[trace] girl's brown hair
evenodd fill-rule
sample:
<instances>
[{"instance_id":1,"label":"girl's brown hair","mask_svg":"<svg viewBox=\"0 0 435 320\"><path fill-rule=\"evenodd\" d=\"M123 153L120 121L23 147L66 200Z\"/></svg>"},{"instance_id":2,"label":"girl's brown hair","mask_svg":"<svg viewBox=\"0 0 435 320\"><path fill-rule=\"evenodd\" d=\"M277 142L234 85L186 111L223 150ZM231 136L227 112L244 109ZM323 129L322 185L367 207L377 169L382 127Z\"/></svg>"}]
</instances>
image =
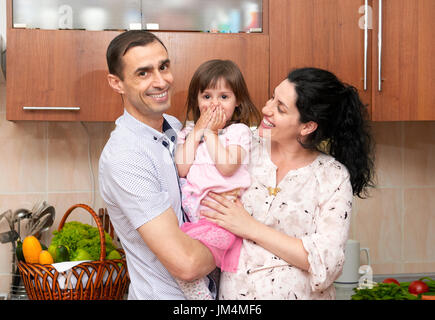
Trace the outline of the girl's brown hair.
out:
<instances>
[{"instance_id":1,"label":"girl's brown hair","mask_svg":"<svg viewBox=\"0 0 435 320\"><path fill-rule=\"evenodd\" d=\"M186 103L187 107L187 115L186 120L192 120L195 122L200 118L200 111L198 103L198 94L209 88L215 88L218 82L221 78L225 80L227 84L232 90L239 105L235 109L232 118L227 122L227 126L234 123L242 123L248 126L258 126L261 120L261 115L251 100L243 75L237 65L232 60L220 60L216 59L207 61L200 65L194 74L189 85L188 94Z\"/></svg>"}]
</instances>

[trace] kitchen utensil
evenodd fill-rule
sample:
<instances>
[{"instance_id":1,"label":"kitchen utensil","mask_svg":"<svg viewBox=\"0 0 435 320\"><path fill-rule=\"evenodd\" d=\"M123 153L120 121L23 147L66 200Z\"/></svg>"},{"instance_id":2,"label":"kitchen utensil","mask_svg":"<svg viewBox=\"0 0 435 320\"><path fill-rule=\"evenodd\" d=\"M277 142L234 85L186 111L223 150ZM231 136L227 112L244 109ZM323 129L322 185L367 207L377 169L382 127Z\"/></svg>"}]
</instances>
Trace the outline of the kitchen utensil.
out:
<instances>
[{"instance_id":1,"label":"kitchen utensil","mask_svg":"<svg viewBox=\"0 0 435 320\"><path fill-rule=\"evenodd\" d=\"M29 230L29 234L31 235L35 235L47 230L53 224L54 220L54 216L52 212L47 212L47 213L40 217L36 223L32 225L31 229Z\"/></svg>"},{"instance_id":2,"label":"kitchen utensil","mask_svg":"<svg viewBox=\"0 0 435 320\"><path fill-rule=\"evenodd\" d=\"M5 243L12 242L16 241L19 237L19 235L15 230L11 230L6 232L0 233L0 243Z\"/></svg>"},{"instance_id":3,"label":"kitchen utensil","mask_svg":"<svg viewBox=\"0 0 435 320\"><path fill-rule=\"evenodd\" d=\"M345 262L343 268L342 273L339 278L336 279L335 283L345 283L349 284L352 283L357 284L360 278L363 273L359 273L360 267L360 253L365 251L367 262L368 268L370 265L369 248L360 248L360 243L356 240L349 239L346 243L345 252ZM367 267L360 270L367 270Z\"/></svg>"},{"instance_id":4,"label":"kitchen utensil","mask_svg":"<svg viewBox=\"0 0 435 320\"><path fill-rule=\"evenodd\" d=\"M24 218L27 218L31 216L31 211L27 209L23 208L19 209L17 209L13 214L13 222L15 223Z\"/></svg>"},{"instance_id":5,"label":"kitchen utensil","mask_svg":"<svg viewBox=\"0 0 435 320\"><path fill-rule=\"evenodd\" d=\"M5 218L7 221L9 225L11 230L14 230L14 226L12 220L12 215L13 215L11 210L10 209L4 212L0 215L0 221L3 218Z\"/></svg>"},{"instance_id":6,"label":"kitchen utensil","mask_svg":"<svg viewBox=\"0 0 435 320\"><path fill-rule=\"evenodd\" d=\"M33 232L38 228L42 226L39 222L42 218L42 217L46 215L50 215L52 216L52 220L54 223L55 213L55 208L45 203L45 200L43 204L43 205L38 207L34 215L32 212L32 217L31 217L29 222L27 225L27 233L31 235L33 235L37 233L38 232ZM39 227L35 227L38 223ZM42 229L40 229L39 232L42 232ZM49 228L52 224L48 225ZM43 228L47 228L47 226L46 227Z\"/></svg>"},{"instance_id":7,"label":"kitchen utensil","mask_svg":"<svg viewBox=\"0 0 435 320\"><path fill-rule=\"evenodd\" d=\"M32 213L34 213L40 210L44 206L45 206L46 201L42 200L38 202L34 204L34 205L31 210Z\"/></svg>"},{"instance_id":8,"label":"kitchen utensil","mask_svg":"<svg viewBox=\"0 0 435 320\"><path fill-rule=\"evenodd\" d=\"M31 218L32 222L35 222L41 215L46 207L48 206L46 202L44 201L40 201L40 202L35 204L31 211L32 211L32 216Z\"/></svg>"},{"instance_id":9,"label":"kitchen utensil","mask_svg":"<svg viewBox=\"0 0 435 320\"><path fill-rule=\"evenodd\" d=\"M31 215L31 211L27 209L22 208L17 210L16 210L13 215L13 224L17 223L18 224L17 231L20 238L21 236L21 220L27 218L29 218Z\"/></svg>"},{"instance_id":10,"label":"kitchen utensil","mask_svg":"<svg viewBox=\"0 0 435 320\"><path fill-rule=\"evenodd\" d=\"M6 210L6 211L0 214L0 222L4 216L10 211L12 210Z\"/></svg>"}]
</instances>

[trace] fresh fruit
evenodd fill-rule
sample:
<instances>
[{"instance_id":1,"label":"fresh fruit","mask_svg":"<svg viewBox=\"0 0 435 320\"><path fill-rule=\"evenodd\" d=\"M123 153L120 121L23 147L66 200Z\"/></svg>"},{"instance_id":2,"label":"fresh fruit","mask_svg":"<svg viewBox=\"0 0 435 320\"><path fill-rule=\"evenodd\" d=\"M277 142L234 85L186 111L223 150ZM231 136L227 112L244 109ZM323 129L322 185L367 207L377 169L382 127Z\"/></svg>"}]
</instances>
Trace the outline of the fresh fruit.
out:
<instances>
[{"instance_id":1,"label":"fresh fruit","mask_svg":"<svg viewBox=\"0 0 435 320\"><path fill-rule=\"evenodd\" d=\"M60 245L58 246L57 247L55 253L56 260L54 261L58 262L62 262L69 261L70 259L69 255L69 251L66 246Z\"/></svg>"},{"instance_id":2,"label":"fresh fruit","mask_svg":"<svg viewBox=\"0 0 435 320\"><path fill-rule=\"evenodd\" d=\"M115 249L111 251L106 257L107 260L122 259L122 258L119 252Z\"/></svg>"},{"instance_id":3,"label":"fresh fruit","mask_svg":"<svg viewBox=\"0 0 435 320\"><path fill-rule=\"evenodd\" d=\"M22 247L23 245L21 240L17 240L16 252L17 258L20 261L25 261L25 259L23 253L23 249Z\"/></svg>"},{"instance_id":4,"label":"fresh fruit","mask_svg":"<svg viewBox=\"0 0 435 320\"><path fill-rule=\"evenodd\" d=\"M85 250L83 249L77 249L75 257L71 260L74 261L89 260L93 260L92 259L91 255Z\"/></svg>"},{"instance_id":5,"label":"fresh fruit","mask_svg":"<svg viewBox=\"0 0 435 320\"><path fill-rule=\"evenodd\" d=\"M53 258L50 253L46 250L42 250L40 253L39 258L39 263L44 265L47 264L53 264L54 262Z\"/></svg>"},{"instance_id":6,"label":"fresh fruit","mask_svg":"<svg viewBox=\"0 0 435 320\"><path fill-rule=\"evenodd\" d=\"M428 285L424 282L420 280L416 280L416 281L411 282L408 288L409 293L418 294L416 295L430 291Z\"/></svg>"},{"instance_id":7,"label":"fresh fruit","mask_svg":"<svg viewBox=\"0 0 435 320\"><path fill-rule=\"evenodd\" d=\"M52 245L49 246L47 250L48 250L48 251L56 262L56 250L57 246L52 244Z\"/></svg>"},{"instance_id":8,"label":"fresh fruit","mask_svg":"<svg viewBox=\"0 0 435 320\"><path fill-rule=\"evenodd\" d=\"M383 280L383 283L394 283L400 286L399 280L398 282L396 279L392 278L387 278Z\"/></svg>"},{"instance_id":9,"label":"fresh fruit","mask_svg":"<svg viewBox=\"0 0 435 320\"><path fill-rule=\"evenodd\" d=\"M27 236L23 241L23 254L26 262L29 263L38 263L39 261L39 256L42 249L41 245L39 241L36 237L32 236Z\"/></svg>"}]
</instances>

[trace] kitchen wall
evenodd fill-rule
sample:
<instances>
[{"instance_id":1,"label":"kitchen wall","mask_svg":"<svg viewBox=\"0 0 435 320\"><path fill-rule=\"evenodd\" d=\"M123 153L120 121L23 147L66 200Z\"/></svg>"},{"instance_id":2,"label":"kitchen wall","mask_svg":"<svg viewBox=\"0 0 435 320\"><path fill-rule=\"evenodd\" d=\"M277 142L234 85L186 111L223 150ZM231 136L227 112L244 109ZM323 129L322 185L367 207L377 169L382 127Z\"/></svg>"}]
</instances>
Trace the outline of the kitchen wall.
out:
<instances>
[{"instance_id":1,"label":"kitchen wall","mask_svg":"<svg viewBox=\"0 0 435 320\"><path fill-rule=\"evenodd\" d=\"M377 189L373 190L371 198L364 200L356 200L352 222L351 237L361 241L362 246L370 247L371 257L374 273L384 274L391 273L402 273L435 272L435 122L392 122L390 123L373 123L373 131L377 146L376 154L377 180Z\"/></svg>"},{"instance_id":2,"label":"kitchen wall","mask_svg":"<svg viewBox=\"0 0 435 320\"><path fill-rule=\"evenodd\" d=\"M373 123L373 129L377 145L377 171L378 188L372 191L372 197L365 200L355 200L350 237L361 241L362 246L370 248L372 266L375 274L422 272L435 272L435 179L435 122L398 122L396 123ZM0 213L8 209L31 208L38 200L45 200L56 207L56 216L55 229L66 210L72 205L78 203L90 204L96 210L104 205L98 194L98 160L100 153L114 126L114 123L14 122L7 121L5 112L6 94L5 84L0 82ZM0 244L0 292L8 292L11 255L11 244ZM83 211L78 211L69 218L92 223L92 219ZM4 219L0 224L0 232L7 231L8 227ZM52 232L48 232L43 238L48 244ZM92 174L88 163L92 165Z\"/></svg>"},{"instance_id":3,"label":"kitchen wall","mask_svg":"<svg viewBox=\"0 0 435 320\"><path fill-rule=\"evenodd\" d=\"M98 159L104 145L114 127L114 123L42 122L11 122L6 120L6 90L5 83L0 83L0 213L8 209L15 210L22 207L31 209L34 204L41 200L45 200L56 208L56 218L52 230L56 228L66 210L76 203L83 203L90 205L96 210L103 206L98 190ZM0 244L0 293L9 291L11 264L11 244ZM92 224L92 217L85 211L81 209L76 209L67 220L77 220ZM7 231L9 227L5 219L0 222L0 232ZM43 236L44 243L49 244L51 236L51 230ZM91 173L89 162L92 166L93 180Z\"/></svg>"}]
</instances>

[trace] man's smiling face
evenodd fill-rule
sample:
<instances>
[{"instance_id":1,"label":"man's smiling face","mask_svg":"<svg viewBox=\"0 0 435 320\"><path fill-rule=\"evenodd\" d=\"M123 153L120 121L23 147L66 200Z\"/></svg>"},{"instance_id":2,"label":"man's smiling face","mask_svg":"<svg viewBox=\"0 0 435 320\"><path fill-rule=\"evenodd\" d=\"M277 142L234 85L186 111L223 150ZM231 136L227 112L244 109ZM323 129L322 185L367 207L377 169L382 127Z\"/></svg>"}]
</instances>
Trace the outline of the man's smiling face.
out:
<instances>
[{"instance_id":1,"label":"man's smiling face","mask_svg":"<svg viewBox=\"0 0 435 320\"><path fill-rule=\"evenodd\" d=\"M120 86L124 99L124 106L129 113L141 117L152 118L159 116L170 107L173 78L170 68L170 62L166 50L159 42L155 41L145 46L137 46L129 49L122 59L123 67L123 80L120 80Z\"/></svg>"}]
</instances>

